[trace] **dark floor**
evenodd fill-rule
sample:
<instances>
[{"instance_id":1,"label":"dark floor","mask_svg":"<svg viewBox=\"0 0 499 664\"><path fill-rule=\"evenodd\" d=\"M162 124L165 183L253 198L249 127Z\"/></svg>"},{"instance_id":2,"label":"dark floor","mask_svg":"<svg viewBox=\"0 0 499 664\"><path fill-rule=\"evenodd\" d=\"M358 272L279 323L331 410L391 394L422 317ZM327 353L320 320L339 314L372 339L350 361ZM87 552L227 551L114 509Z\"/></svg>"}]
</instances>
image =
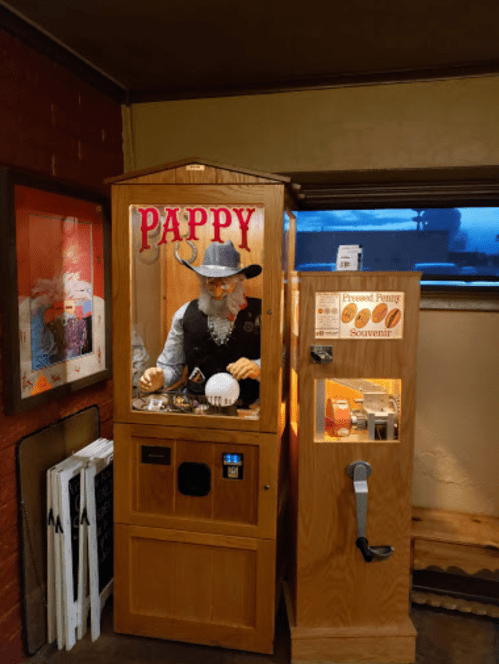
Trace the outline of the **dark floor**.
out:
<instances>
[{"instance_id":1,"label":"dark floor","mask_svg":"<svg viewBox=\"0 0 499 664\"><path fill-rule=\"evenodd\" d=\"M280 612L277 622L275 652L272 656L137 637L115 634L112 628L112 606L109 602L102 615L102 632L100 638L92 644L88 635L69 652L46 646L34 656L26 660L26 664L170 664L288 664L290 660L289 634L284 613ZM413 605L411 616L418 633L416 664L499 664L499 621L472 615Z\"/></svg>"}]
</instances>

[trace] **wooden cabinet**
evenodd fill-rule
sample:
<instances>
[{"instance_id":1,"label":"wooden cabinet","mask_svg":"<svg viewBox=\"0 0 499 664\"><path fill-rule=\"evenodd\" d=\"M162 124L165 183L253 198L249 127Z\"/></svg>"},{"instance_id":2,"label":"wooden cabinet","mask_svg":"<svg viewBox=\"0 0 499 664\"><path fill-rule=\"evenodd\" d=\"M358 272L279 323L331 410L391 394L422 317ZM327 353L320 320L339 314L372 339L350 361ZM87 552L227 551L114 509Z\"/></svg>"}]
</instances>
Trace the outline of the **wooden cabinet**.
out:
<instances>
[{"instance_id":1,"label":"wooden cabinet","mask_svg":"<svg viewBox=\"0 0 499 664\"><path fill-rule=\"evenodd\" d=\"M115 489L120 500L116 501L115 516L118 522L155 527L183 529L275 539L278 490L277 476L280 446L280 437L272 434L238 433L225 430L217 431L217 441L213 442L213 432L194 429L186 431L182 428L116 424L115 433L120 442L120 452L115 461L116 474ZM179 470L185 462L203 464L210 472L210 490L205 496L184 495L179 487ZM223 454L237 454L242 456L244 472L241 480L231 480L223 477Z\"/></svg>"},{"instance_id":2,"label":"wooden cabinet","mask_svg":"<svg viewBox=\"0 0 499 664\"><path fill-rule=\"evenodd\" d=\"M269 599L275 580L275 540L250 538L128 525L116 524L116 574L121 583L115 584L115 602L119 607L115 619L115 629L120 632L220 646L268 652L274 637L274 604Z\"/></svg>"},{"instance_id":3,"label":"wooden cabinet","mask_svg":"<svg viewBox=\"0 0 499 664\"><path fill-rule=\"evenodd\" d=\"M271 653L273 649L275 606L280 575L276 567L276 542L283 513L283 446L287 399L284 342L286 247L283 219L290 202L287 178L195 161L186 161L113 179L113 334L115 402L115 627L117 631ZM206 312L199 298L207 282L197 276L214 276L213 266L247 277L232 298L237 305L219 326L216 314ZM214 395L205 390L215 371L227 375L236 352L258 367L256 373L238 381L239 400L229 402L219 383ZM168 367L161 377L165 385L150 393L142 391L139 378L161 356L176 377L171 385ZM218 252L222 246L237 260L237 268ZM181 331L180 349L164 343L167 338L177 338ZM199 325L191 334L187 319ZM223 287L231 286L224 276ZM195 339L188 349L187 338ZM235 345L229 352L231 338Z\"/></svg>"},{"instance_id":4,"label":"wooden cabinet","mask_svg":"<svg viewBox=\"0 0 499 664\"><path fill-rule=\"evenodd\" d=\"M408 663L415 659L415 631L409 618L412 469L415 403L415 367L419 304L419 273L368 273L340 272L336 273L294 273L292 280L293 313L291 348L290 523L293 558L288 577L286 596L291 629L292 661L317 660L333 662ZM363 461L370 470L367 478L348 475L349 466ZM367 494L367 516L363 524L359 508ZM363 534L367 541L364 558L359 540Z\"/></svg>"}]
</instances>

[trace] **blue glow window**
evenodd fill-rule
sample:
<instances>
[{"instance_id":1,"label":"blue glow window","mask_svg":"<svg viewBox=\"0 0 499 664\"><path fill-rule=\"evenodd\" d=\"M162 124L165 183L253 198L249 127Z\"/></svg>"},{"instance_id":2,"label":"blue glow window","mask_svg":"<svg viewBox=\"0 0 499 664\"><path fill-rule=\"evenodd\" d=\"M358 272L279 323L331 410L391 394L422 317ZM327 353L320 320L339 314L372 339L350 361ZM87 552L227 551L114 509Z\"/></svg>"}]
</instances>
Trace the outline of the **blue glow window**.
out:
<instances>
[{"instance_id":1,"label":"blue glow window","mask_svg":"<svg viewBox=\"0 0 499 664\"><path fill-rule=\"evenodd\" d=\"M339 245L361 244L363 250L363 271L422 271L422 286L438 286L470 288L475 287L486 288L499 287L499 207L443 207L436 208L359 209L303 211L297 213L296 269L300 271L332 271L336 269L335 261Z\"/></svg>"}]
</instances>

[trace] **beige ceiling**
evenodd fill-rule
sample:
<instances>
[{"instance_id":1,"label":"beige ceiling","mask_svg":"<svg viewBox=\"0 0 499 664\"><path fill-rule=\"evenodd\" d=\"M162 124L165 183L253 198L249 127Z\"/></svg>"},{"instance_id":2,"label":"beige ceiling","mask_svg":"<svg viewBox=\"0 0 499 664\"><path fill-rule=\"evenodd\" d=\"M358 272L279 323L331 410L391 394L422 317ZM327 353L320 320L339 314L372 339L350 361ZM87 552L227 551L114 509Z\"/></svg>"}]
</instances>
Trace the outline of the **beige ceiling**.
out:
<instances>
[{"instance_id":1,"label":"beige ceiling","mask_svg":"<svg viewBox=\"0 0 499 664\"><path fill-rule=\"evenodd\" d=\"M13 9L17 18L22 17L82 58L127 92L131 101L140 101L311 88L324 86L491 73L499 72L499 0L328 0L178 0L11 0L7 3L0 0L1 7Z\"/></svg>"}]
</instances>

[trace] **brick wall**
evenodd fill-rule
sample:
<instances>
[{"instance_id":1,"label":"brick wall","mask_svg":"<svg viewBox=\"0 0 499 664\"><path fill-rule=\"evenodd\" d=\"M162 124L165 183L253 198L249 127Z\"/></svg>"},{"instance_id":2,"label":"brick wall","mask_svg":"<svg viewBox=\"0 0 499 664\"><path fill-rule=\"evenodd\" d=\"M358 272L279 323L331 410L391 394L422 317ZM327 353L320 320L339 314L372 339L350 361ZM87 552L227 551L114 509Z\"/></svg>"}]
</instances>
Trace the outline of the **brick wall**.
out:
<instances>
[{"instance_id":1,"label":"brick wall","mask_svg":"<svg viewBox=\"0 0 499 664\"><path fill-rule=\"evenodd\" d=\"M2 101L0 105L0 164L26 169L104 191L103 179L123 172L121 111L118 103L80 79L76 75L28 47L16 38L0 30L0 86ZM16 664L23 660L21 629L19 550L15 464L15 447L20 438L90 405L97 404L100 410L101 435L112 438L112 381L106 381L22 414L10 416L0 413L0 660L4 664ZM0 392L3 403L3 378L0 373Z\"/></svg>"},{"instance_id":2,"label":"brick wall","mask_svg":"<svg viewBox=\"0 0 499 664\"><path fill-rule=\"evenodd\" d=\"M17 39L0 30L0 88L2 92L2 102L0 106L0 163L20 167L72 181L82 185L103 189L103 179L123 172L121 115L119 105L107 96L79 79L73 73L27 47Z\"/></svg>"}]
</instances>

